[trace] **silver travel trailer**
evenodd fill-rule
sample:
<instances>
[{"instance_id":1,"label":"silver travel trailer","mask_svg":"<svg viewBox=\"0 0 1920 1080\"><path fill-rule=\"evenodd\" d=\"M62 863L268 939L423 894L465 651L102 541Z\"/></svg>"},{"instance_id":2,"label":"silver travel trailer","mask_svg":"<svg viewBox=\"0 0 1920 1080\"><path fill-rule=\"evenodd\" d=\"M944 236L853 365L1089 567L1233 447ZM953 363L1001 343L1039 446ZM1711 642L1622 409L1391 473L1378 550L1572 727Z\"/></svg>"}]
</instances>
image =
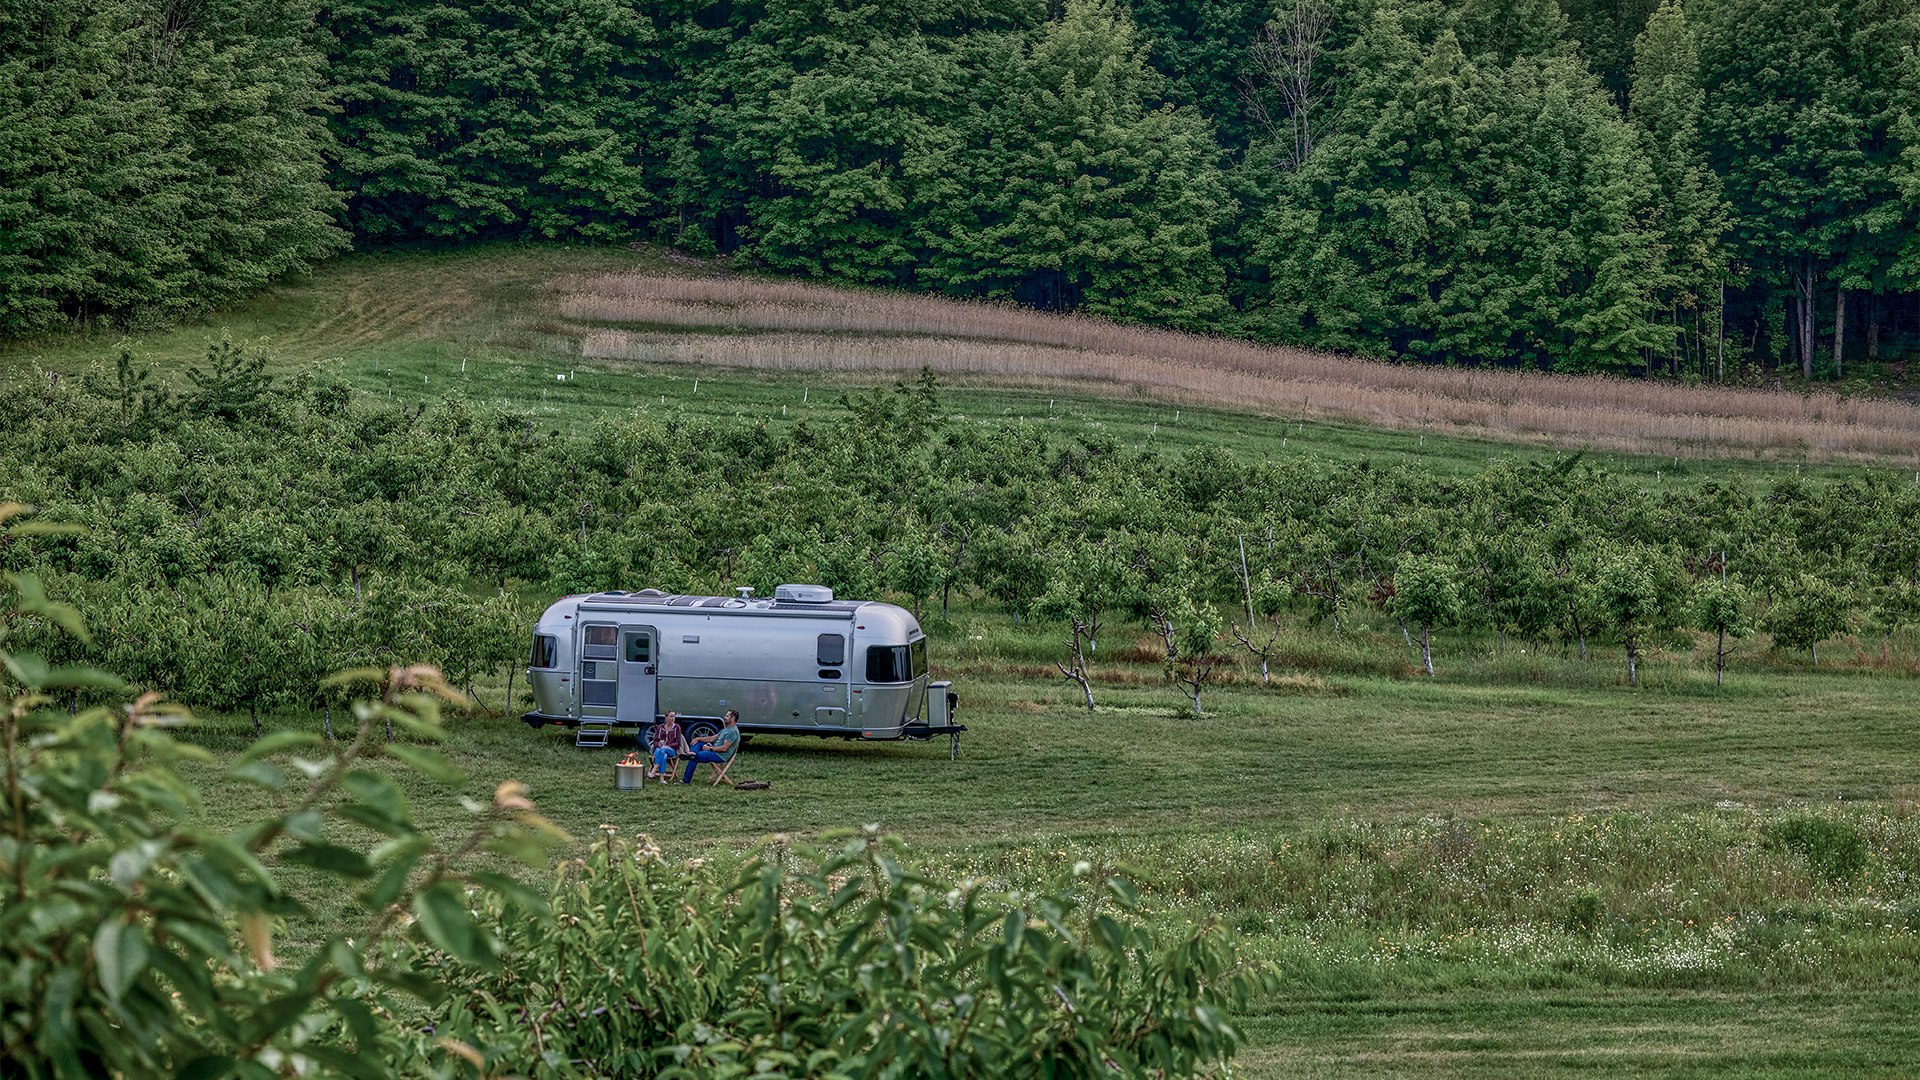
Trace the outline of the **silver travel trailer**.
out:
<instances>
[{"instance_id":1,"label":"silver travel trailer","mask_svg":"<svg viewBox=\"0 0 1920 1080\"><path fill-rule=\"evenodd\" d=\"M948 682L928 682L925 636L911 612L887 603L839 600L824 585L781 585L772 598L756 598L745 587L732 597L669 594L653 589L562 597L545 611L534 628L529 676L536 708L522 717L530 726L557 725L642 731L670 710L677 713L690 738L714 730L726 709L736 710L745 733L826 736L883 740L948 735L957 751L956 696Z\"/></svg>"}]
</instances>

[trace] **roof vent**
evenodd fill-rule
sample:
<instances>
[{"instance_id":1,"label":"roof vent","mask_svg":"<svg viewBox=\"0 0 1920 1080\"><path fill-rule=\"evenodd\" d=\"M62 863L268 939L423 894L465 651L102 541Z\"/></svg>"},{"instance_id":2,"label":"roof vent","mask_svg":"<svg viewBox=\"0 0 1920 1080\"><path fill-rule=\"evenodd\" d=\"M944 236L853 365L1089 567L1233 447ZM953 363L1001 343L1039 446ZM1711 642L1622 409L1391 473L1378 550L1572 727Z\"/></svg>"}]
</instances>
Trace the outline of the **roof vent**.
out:
<instances>
[{"instance_id":1,"label":"roof vent","mask_svg":"<svg viewBox=\"0 0 1920 1080\"><path fill-rule=\"evenodd\" d=\"M826 586L811 584L783 584L775 587L775 600L803 603L828 603L834 599L833 591Z\"/></svg>"},{"instance_id":2,"label":"roof vent","mask_svg":"<svg viewBox=\"0 0 1920 1080\"><path fill-rule=\"evenodd\" d=\"M653 588L647 588L632 594L638 597L649 598L660 598L670 595L661 590Z\"/></svg>"}]
</instances>

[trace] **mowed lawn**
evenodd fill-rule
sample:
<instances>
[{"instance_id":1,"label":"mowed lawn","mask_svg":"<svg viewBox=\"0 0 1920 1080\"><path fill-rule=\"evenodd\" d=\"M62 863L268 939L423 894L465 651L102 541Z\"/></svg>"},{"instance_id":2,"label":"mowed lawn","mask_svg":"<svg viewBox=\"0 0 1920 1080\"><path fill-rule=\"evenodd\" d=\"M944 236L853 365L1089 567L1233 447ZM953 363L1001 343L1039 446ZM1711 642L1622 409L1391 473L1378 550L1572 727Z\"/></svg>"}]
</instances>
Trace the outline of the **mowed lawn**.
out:
<instances>
[{"instance_id":1,"label":"mowed lawn","mask_svg":"<svg viewBox=\"0 0 1920 1080\"><path fill-rule=\"evenodd\" d=\"M1078 860L1130 868L1145 882L1149 908L1171 929L1212 920L1276 975L1277 987L1241 1017L1250 1044L1239 1065L1246 1076L1904 1076L1920 1068L1920 1039L1910 1030L1920 973L1917 821L1908 822L1920 769L1920 681L1871 673L1744 672L1722 691L1690 672L1670 672L1666 686L1507 687L1378 677L1325 678L1278 690L1240 686L1213 694L1205 720L1179 717L1177 696L1139 665L1130 681L1100 687L1101 709L1089 716L1062 681L954 671L969 729L952 761L946 743L873 744L763 737L751 740L734 776L771 782L767 791L655 785L615 792L611 766L627 749L579 750L562 729L533 730L498 715L448 717L449 752L478 796L508 778L524 781L542 811L582 842L603 825L649 833L688 857L742 849L775 832L803 841L830 829L874 823L906 837L932 872L1022 885L1064 874ZM1793 854L1762 843L1767 823L1807 812L1861 821L1871 841L1869 871L1843 884L1818 881ZM468 819L451 792L397 770L422 821L450 836ZM1584 885L1606 897L1599 933L1568 934L1561 923L1567 895ZM257 811L257 791L214 782L207 814L238 827ZM223 753L244 743L245 722L211 720L197 737ZM317 919L347 916L344 899L312 896ZM1823 951L1810 951L1781 919L1807 920Z\"/></svg>"}]
</instances>

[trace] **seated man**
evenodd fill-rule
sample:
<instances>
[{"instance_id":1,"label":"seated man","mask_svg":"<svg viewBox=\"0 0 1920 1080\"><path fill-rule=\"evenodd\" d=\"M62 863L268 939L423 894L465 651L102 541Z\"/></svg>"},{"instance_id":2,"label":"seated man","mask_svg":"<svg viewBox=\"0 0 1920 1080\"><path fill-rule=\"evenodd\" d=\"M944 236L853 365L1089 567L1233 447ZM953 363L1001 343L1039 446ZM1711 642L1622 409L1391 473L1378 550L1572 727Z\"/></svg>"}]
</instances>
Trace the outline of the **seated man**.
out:
<instances>
[{"instance_id":1,"label":"seated man","mask_svg":"<svg viewBox=\"0 0 1920 1080\"><path fill-rule=\"evenodd\" d=\"M729 709L724 714L723 729L714 735L697 737L689 745L690 751L682 780L683 784L690 784L698 764L703 763L723 764L731 760L737 751L741 735L737 727L738 715L736 711Z\"/></svg>"},{"instance_id":2,"label":"seated man","mask_svg":"<svg viewBox=\"0 0 1920 1080\"><path fill-rule=\"evenodd\" d=\"M648 776L654 779L669 779L671 774L671 762L679 755L683 737L674 711L669 710L665 713L663 721L652 726L649 732L649 744L652 766Z\"/></svg>"}]
</instances>

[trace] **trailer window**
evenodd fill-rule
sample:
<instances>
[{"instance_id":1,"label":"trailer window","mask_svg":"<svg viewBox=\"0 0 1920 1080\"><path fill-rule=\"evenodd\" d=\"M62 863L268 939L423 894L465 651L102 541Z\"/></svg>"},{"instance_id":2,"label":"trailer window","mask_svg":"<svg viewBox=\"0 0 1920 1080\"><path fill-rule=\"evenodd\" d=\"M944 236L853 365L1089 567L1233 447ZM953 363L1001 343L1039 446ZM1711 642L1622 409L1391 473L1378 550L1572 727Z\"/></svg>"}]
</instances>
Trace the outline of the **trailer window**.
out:
<instances>
[{"instance_id":1,"label":"trailer window","mask_svg":"<svg viewBox=\"0 0 1920 1080\"><path fill-rule=\"evenodd\" d=\"M554 635L534 634L530 666L534 668L552 668L555 664L555 652L556 640Z\"/></svg>"},{"instance_id":2,"label":"trailer window","mask_svg":"<svg viewBox=\"0 0 1920 1080\"><path fill-rule=\"evenodd\" d=\"M844 634L818 634L817 649L817 664L822 667L838 667L844 664L846 655Z\"/></svg>"},{"instance_id":3,"label":"trailer window","mask_svg":"<svg viewBox=\"0 0 1920 1080\"><path fill-rule=\"evenodd\" d=\"M617 660L619 655L618 628L611 625L587 625L582 628L583 632L583 657L587 659L598 659Z\"/></svg>"},{"instance_id":4,"label":"trailer window","mask_svg":"<svg viewBox=\"0 0 1920 1080\"><path fill-rule=\"evenodd\" d=\"M626 661L633 663L652 663L652 633L647 631L629 632L627 637L626 652Z\"/></svg>"},{"instance_id":5,"label":"trailer window","mask_svg":"<svg viewBox=\"0 0 1920 1080\"><path fill-rule=\"evenodd\" d=\"M911 681L909 647L876 645L867 649L866 681L870 683L902 683Z\"/></svg>"},{"instance_id":6,"label":"trailer window","mask_svg":"<svg viewBox=\"0 0 1920 1080\"><path fill-rule=\"evenodd\" d=\"M927 659L926 638L922 637L909 645L911 663L910 674L911 678L917 679L927 673Z\"/></svg>"}]
</instances>

